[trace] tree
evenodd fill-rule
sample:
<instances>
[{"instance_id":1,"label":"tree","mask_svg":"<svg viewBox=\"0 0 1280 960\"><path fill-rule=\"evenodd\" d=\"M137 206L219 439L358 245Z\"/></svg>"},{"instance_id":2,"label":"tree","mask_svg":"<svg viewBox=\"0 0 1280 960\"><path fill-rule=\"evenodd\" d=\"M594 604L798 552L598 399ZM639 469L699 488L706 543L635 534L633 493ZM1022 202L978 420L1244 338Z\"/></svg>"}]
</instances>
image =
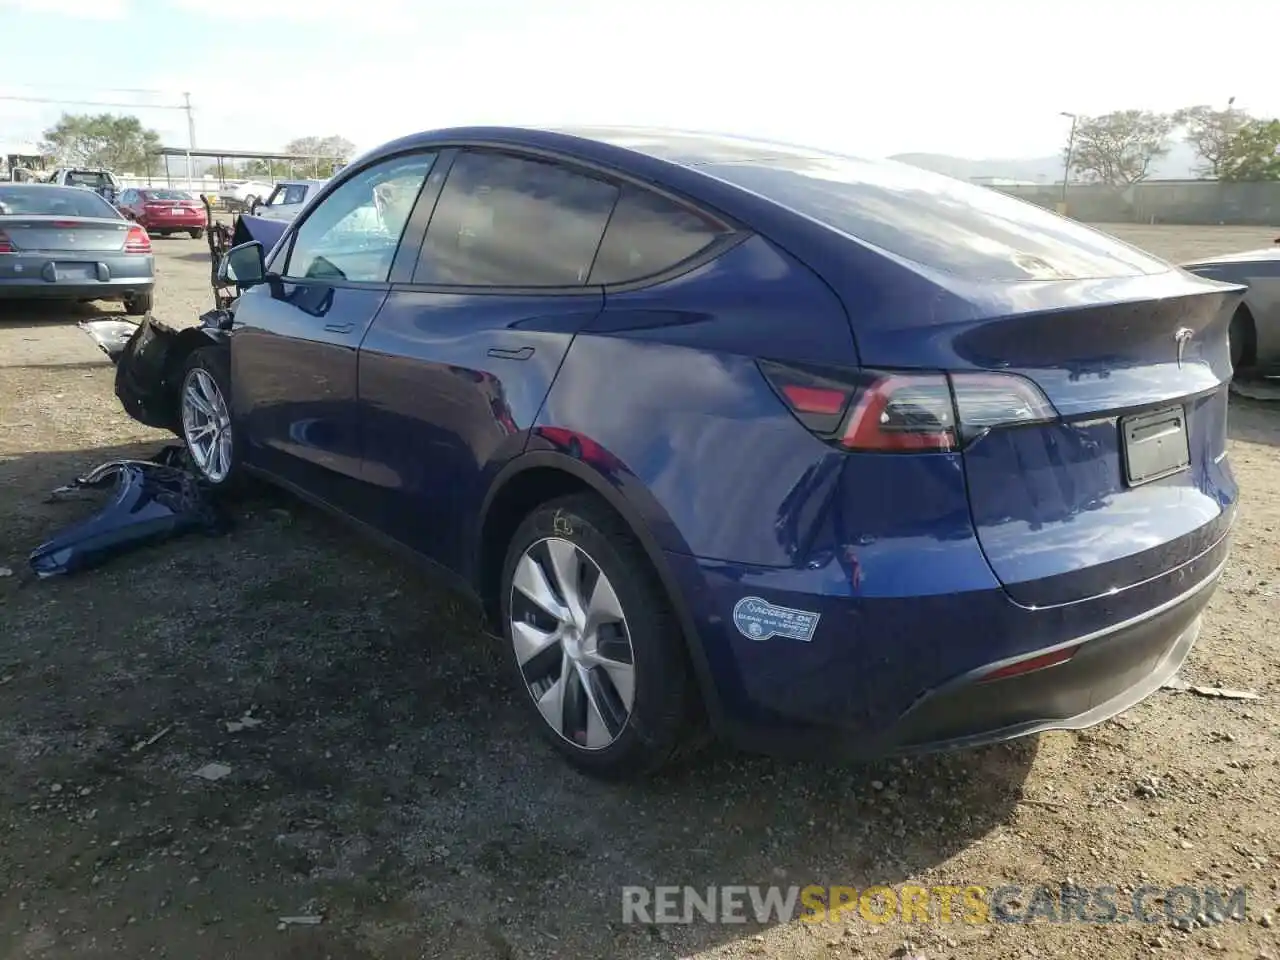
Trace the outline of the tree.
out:
<instances>
[{"instance_id":1,"label":"tree","mask_svg":"<svg viewBox=\"0 0 1280 960\"><path fill-rule=\"evenodd\" d=\"M1220 179L1227 181L1253 181L1280 180L1280 118L1267 121L1253 119L1246 122L1231 140L1221 162Z\"/></svg>"},{"instance_id":2,"label":"tree","mask_svg":"<svg viewBox=\"0 0 1280 960\"><path fill-rule=\"evenodd\" d=\"M303 137L290 141L285 148L285 152L294 154L332 158L334 162L322 165L318 173L329 176L335 172L335 168L343 164L350 159L355 150L354 144L345 138L337 135L323 137L313 136Z\"/></svg>"},{"instance_id":3,"label":"tree","mask_svg":"<svg viewBox=\"0 0 1280 960\"><path fill-rule=\"evenodd\" d=\"M1175 125L1184 128L1184 141L1193 148L1196 154L1203 162L1198 171L1202 175L1217 178L1221 175L1221 164L1235 136L1250 119L1247 113L1229 105L1226 110L1219 110L1207 105L1198 105L1177 111L1173 116Z\"/></svg>"},{"instance_id":4,"label":"tree","mask_svg":"<svg viewBox=\"0 0 1280 960\"><path fill-rule=\"evenodd\" d=\"M118 171L149 170L152 162L151 152L160 148L160 136L153 130L144 127L138 118L130 115L73 115L64 113L56 125L45 131L41 150L57 158L60 164Z\"/></svg>"},{"instance_id":5,"label":"tree","mask_svg":"<svg viewBox=\"0 0 1280 960\"><path fill-rule=\"evenodd\" d=\"M1084 179L1122 186L1132 184L1147 178L1152 161L1168 152L1167 140L1174 127L1173 118L1168 115L1138 110L1123 110L1096 117L1080 117L1077 123L1071 167Z\"/></svg>"}]
</instances>

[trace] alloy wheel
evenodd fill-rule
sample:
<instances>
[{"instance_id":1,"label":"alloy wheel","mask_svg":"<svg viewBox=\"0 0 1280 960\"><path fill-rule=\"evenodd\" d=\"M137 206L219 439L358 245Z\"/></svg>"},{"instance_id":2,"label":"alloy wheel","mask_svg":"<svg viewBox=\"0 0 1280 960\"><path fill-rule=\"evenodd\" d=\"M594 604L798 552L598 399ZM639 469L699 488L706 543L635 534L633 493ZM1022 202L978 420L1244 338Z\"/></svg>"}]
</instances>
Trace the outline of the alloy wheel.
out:
<instances>
[{"instance_id":1,"label":"alloy wheel","mask_svg":"<svg viewBox=\"0 0 1280 960\"><path fill-rule=\"evenodd\" d=\"M226 479L231 469L232 459L232 437L230 417L226 401L214 378L204 369L195 366L189 373L183 387L181 407L184 437L193 460L201 473L212 483L219 483Z\"/></svg>"},{"instance_id":2,"label":"alloy wheel","mask_svg":"<svg viewBox=\"0 0 1280 960\"><path fill-rule=\"evenodd\" d=\"M538 539L523 552L514 570L509 601L510 634L522 676L543 719L561 737L583 750L596 751L609 747L621 735L631 715L635 695L634 660L629 629L616 592L601 568L580 546L560 537Z\"/></svg>"}]
</instances>

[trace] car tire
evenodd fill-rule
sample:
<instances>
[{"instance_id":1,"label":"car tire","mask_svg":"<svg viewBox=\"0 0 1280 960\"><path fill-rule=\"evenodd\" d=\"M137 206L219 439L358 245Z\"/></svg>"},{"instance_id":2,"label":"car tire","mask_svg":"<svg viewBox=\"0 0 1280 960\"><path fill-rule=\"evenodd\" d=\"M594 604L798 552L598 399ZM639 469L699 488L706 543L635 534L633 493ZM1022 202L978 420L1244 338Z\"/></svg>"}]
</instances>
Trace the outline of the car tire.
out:
<instances>
[{"instance_id":1,"label":"car tire","mask_svg":"<svg viewBox=\"0 0 1280 960\"><path fill-rule=\"evenodd\" d=\"M125 299L123 304L126 314L133 315L145 315L152 311L154 303L154 291L148 290Z\"/></svg>"},{"instance_id":2,"label":"car tire","mask_svg":"<svg viewBox=\"0 0 1280 960\"><path fill-rule=\"evenodd\" d=\"M188 231L190 238L194 240L198 240L202 238L204 234L203 229L196 228Z\"/></svg>"},{"instance_id":3,"label":"car tire","mask_svg":"<svg viewBox=\"0 0 1280 960\"><path fill-rule=\"evenodd\" d=\"M1230 323L1228 337L1229 343L1230 359L1234 373L1239 372L1245 363L1252 343L1253 329L1251 316L1244 307L1240 307L1235 312Z\"/></svg>"},{"instance_id":4,"label":"car tire","mask_svg":"<svg viewBox=\"0 0 1280 960\"><path fill-rule=\"evenodd\" d=\"M215 344L192 351L185 363L179 391L177 420L181 437L194 471L209 485L218 489L230 489L238 486L242 479L240 443L230 417L231 380L228 347Z\"/></svg>"},{"instance_id":5,"label":"car tire","mask_svg":"<svg viewBox=\"0 0 1280 960\"><path fill-rule=\"evenodd\" d=\"M502 572L500 602L502 622L517 685L527 691L530 718L557 751L580 771L608 780L634 779L658 770L689 740L695 714L696 695L681 629L669 598L644 551L622 518L594 495L575 495L543 503L526 516L510 542Z\"/></svg>"}]
</instances>

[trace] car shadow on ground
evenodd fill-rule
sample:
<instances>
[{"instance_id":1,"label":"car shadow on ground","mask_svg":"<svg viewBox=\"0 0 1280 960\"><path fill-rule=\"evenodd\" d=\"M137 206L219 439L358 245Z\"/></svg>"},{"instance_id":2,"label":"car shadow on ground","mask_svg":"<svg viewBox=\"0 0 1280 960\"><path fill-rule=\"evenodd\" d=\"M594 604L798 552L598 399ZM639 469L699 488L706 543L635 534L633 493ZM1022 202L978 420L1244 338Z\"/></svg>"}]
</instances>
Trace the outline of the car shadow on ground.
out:
<instances>
[{"instance_id":1,"label":"car shadow on ground","mask_svg":"<svg viewBox=\"0 0 1280 960\"><path fill-rule=\"evenodd\" d=\"M621 923L624 885L889 885L933 869L1010 819L1036 751L1034 739L972 752L866 765L788 763L711 748L649 782L627 786L599 783L572 772L534 734L524 692L509 682L504 644L486 633L474 607L324 515L284 495L256 488L230 504L235 526L222 537L193 536L139 549L92 571L38 582L22 569L26 550L101 506L102 500L44 503L47 492L104 459L150 456L160 444L22 455L7 461L0 525L7 533L0 560L17 574L0 580L0 807L0 818L14 825L0 851L0 874L21 879L0 904L0 935L44 936L57 954L139 956L156 947L173 956L280 956L285 936L295 956L370 957L455 957L684 955L752 935L756 924L665 926ZM277 931L280 916L323 916L318 926Z\"/></svg>"},{"instance_id":2,"label":"car shadow on ground","mask_svg":"<svg viewBox=\"0 0 1280 960\"><path fill-rule=\"evenodd\" d=\"M114 315L120 308L114 304L96 301L86 302L56 300L35 299L31 300L0 300L0 326L18 326L26 324L57 322L77 323L82 320L92 319L105 314Z\"/></svg>"},{"instance_id":3,"label":"car shadow on ground","mask_svg":"<svg viewBox=\"0 0 1280 960\"><path fill-rule=\"evenodd\" d=\"M1280 400L1267 400L1231 395L1228 416L1228 432L1231 439L1243 442L1273 446L1280 446Z\"/></svg>"}]
</instances>

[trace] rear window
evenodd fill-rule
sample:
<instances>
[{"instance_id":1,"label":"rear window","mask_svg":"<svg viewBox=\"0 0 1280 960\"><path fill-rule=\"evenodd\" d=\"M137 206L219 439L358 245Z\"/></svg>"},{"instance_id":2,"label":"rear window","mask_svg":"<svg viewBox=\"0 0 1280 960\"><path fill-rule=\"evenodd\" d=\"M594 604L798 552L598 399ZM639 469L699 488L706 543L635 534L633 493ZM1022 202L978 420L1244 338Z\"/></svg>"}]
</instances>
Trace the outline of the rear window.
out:
<instances>
[{"instance_id":1,"label":"rear window","mask_svg":"<svg viewBox=\"0 0 1280 960\"><path fill-rule=\"evenodd\" d=\"M96 194L80 189L36 185L27 187L0 187L0 215L63 216L68 217L119 218L118 211Z\"/></svg>"},{"instance_id":2,"label":"rear window","mask_svg":"<svg viewBox=\"0 0 1280 960\"><path fill-rule=\"evenodd\" d=\"M66 185L89 187L97 189L111 185L110 180L105 173L98 171L74 171L68 171L64 179Z\"/></svg>"},{"instance_id":3,"label":"rear window","mask_svg":"<svg viewBox=\"0 0 1280 960\"><path fill-rule=\"evenodd\" d=\"M194 198L189 194L182 191L172 190L148 190L142 192L143 198L147 200L164 201L192 201Z\"/></svg>"},{"instance_id":4,"label":"rear window","mask_svg":"<svg viewBox=\"0 0 1280 960\"><path fill-rule=\"evenodd\" d=\"M875 163L840 157L785 158L745 163L711 163L699 169L754 192L885 251L927 267L974 280L1011 281L1101 278L1161 273L1170 269L1167 264L1119 241L1043 209L989 189L892 162Z\"/></svg>"}]
</instances>

